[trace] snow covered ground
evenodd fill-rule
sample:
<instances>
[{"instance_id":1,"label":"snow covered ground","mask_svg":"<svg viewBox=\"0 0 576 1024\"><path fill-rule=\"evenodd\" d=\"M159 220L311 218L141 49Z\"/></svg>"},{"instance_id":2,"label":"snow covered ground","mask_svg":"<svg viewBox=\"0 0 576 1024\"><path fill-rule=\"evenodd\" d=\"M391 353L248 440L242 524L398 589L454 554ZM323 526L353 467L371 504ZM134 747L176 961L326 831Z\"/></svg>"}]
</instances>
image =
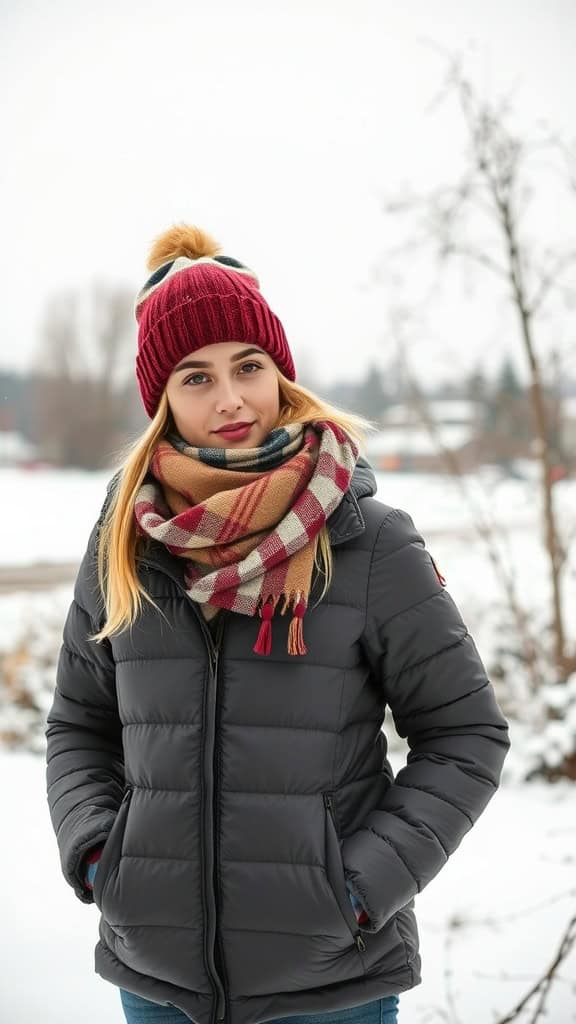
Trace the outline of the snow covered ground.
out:
<instances>
[{"instance_id":1,"label":"snow covered ground","mask_svg":"<svg viewBox=\"0 0 576 1024\"><path fill-rule=\"evenodd\" d=\"M22 565L46 562L72 562L81 558L91 528L97 517L106 493L106 485L112 475L109 471L92 473L75 470L26 470L14 468L0 468L0 492L8 498L2 505L0 524L0 566Z\"/></svg>"},{"instance_id":2,"label":"snow covered ground","mask_svg":"<svg viewBox=\"0 0 576 1024\"><path fill-rule=\"evenodd\" d=\"M516 785L515 766L524 756L524 733L512 726L512 751L506 763L503 786L446 867L415 901L421 933L423 984L401 997L400 1024L490 1024L513 1006L551 962L566 924L576 909L576 788L572 785ZM0 847L3 917L0 982L0 1022L8 1024L63 1024L122 1023L118 991L93 974L93 948L97 940L98 911L80 904L62 878L45 798L43 758L31 754L2 752L0 803L5 838ZM484 547L471 530L471 511L456 485L448 479L424 475L378 474L378 498L410 513L439 566L486 663L496 655L503 618L496 581ZM0 566L80 561L89 532L101 507L110 473L30 472L1 469L0 486L13 500L2 505L5 519L0 528ZM508 533L500 542L515 572L521 596L538 621L547 589L547 567L539 542L538 494L532 467L524 467L526 479L503 479L492 469L464 480L473 502L495 514ZM14 593L0 596L0 652L13 650L28 631L39 662L57 639L73 591L70 584L40 593ZM562 968L549 1005L548 1024L571 1024L576 1021L576 955ZM576 483L563 481L554 488L565 536L574 535ZM576 571L573 557L564 581L569 608L576 602ZM43 708L51 703L51 667L47 660L41 684ZM403 752L397 745L392 760L396 771L403 764ZM10 709L2 708L3 723L9 722ZM532 1017L526 1013L518 1022L526 1024Z\"/></svg>"},{"instance_id":3,"label":"snow covered ground","mask_svg":"<svg viewBox=\"0 0 576 1024\"><path fill-rule=\"evenodd\" d=\"M422 984L401 996L399 1024L489 1024L510 1010L552 961L564 928L576 907L576 801L574 787L567 785L503 786L442 871L415 900L421 938ZM4 840L0 847L0 873L2 880L2 969L0 973L0 1021L4 1024L103 1024L123 1024L118 990L93 972L93 951L98 938L98 910L80 903L61 875L57 848L47 810L43 759L27 754L0 754L1 779L0 813L4 826ZM548 1005L547 1024L572 1024L576 1019L576 956L574 952L562 968ZM520 1016L518 1024L527 1024L531 1015Z\"/></svg>"}]
</instances>

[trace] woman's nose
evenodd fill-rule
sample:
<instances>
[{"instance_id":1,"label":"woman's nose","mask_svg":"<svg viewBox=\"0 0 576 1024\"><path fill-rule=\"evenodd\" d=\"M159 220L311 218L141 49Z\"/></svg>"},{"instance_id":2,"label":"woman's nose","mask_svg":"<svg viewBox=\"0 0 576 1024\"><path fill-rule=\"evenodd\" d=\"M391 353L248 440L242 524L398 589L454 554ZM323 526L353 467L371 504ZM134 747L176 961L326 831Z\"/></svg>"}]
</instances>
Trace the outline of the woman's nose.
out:
<instances>
[{"instance_id":1,"label":"woman's nose","mask_svg":"<svg viewBox=\"0 0 576 1024\"><path fill-rule=\"evenodd\" d=\"M218 388L217 401L216 407L218 411L223 411L231 409L236 409L242 407L243 401L238 384L229 380L221 383Z\"/></svg>"}]
</instances>

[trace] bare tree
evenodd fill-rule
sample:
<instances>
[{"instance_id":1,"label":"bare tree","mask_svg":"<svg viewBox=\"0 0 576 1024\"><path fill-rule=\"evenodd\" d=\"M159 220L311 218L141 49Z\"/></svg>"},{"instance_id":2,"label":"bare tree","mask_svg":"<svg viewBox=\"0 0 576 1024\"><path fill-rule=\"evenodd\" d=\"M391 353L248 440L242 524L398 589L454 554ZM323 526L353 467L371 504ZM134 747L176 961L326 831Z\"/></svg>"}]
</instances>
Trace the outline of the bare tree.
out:
<instances>
[{"instance_id":1,"label":"bare tree","mask_svg":"<svg viewBox=\"0 0 576 1024\"><path fill-rule=\"evenodd\" d=\"M523 604L515 576L504 558L502 548L502 531L486 509L480 507L474 498L457 453L443 443L440 428L434 417L427 397L419 383L408 356L409 345L407 335L409 327L410 314L397 309L392 313L390 332L396 340L397 360L401 367L407 400L429 433L448 473L452 476L465 503L473 512L473 531L483 546L509 610L515 631L523 650L526 679L518 674L510 681L511 700L521 705L530 701L531 696L537 692L543 675L543 660L545 653L535 637L529 616Z\"/></svg>"},{"instance_id":2,"label":"bare tree","mask_svg":"<svg viewBox=\"0 0 576 1024\"><path fill-rule=\"evenodd\" d=\"M441 265L456 260L474 264L499 282L503 294L514 310L519 339L528 370L535 440L534 449L540 468L544 543L547 553L552 600L551 605L552 657L558 683L564 682L576 669L576 651L566 637L566 611L562 590L562 575L566 565L566 543L562 543L554 500L552 428L546 398L546 368L542 355L546 330L542 322L543 309L554 296L571 306L576 299L576 292L567 275L576 265L576 246L544 245L525 231L524 220L535 191L531 159L563 148L549 135L537 141L524 141L509 125L509 102L492 103L481 100L462 72L460 59L453 59L438 101L456 95L466 130L467 147L465 167L460 180L421 196L400 197L384 204L388 213L417 215L420 221L412 239L395 252L414 252L431 244ZM480 223L489 229L487 237L477 228ZM559 372L556 353L555 375Z\"/></svg>"},{"instance_id":3,"label":"bare tree","mask_svg":"<svg viewBox=\"0 0 576 1024\"><path fill-rule=\"evenodd\" d=\"M126 375L126 357L129 350L133 326L132 293L126 288L98 283L80 292L64 292L51 296L46 305L35 364L38 371L35 407L31 412L33 420L31 435L37 440L46 456L61 464L92 468L106 465L121 437Z\"/></svg>"}]
</instances>

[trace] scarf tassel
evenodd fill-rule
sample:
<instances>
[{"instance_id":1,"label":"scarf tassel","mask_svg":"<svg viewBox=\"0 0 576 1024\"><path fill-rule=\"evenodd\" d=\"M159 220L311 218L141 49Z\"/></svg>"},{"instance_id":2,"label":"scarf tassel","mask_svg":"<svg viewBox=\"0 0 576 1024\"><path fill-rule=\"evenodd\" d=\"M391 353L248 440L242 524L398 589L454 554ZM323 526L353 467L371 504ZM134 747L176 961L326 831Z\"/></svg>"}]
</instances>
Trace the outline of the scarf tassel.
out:
<instances>
[{"instance_id":1,"label":"scarf tassel","mask_svg":"<svg viewBox=\"0 0 576 1024\"><path fill-rule=\"evenodd\" d=\"M306 607L302 601L298 601L294 608L294 612L293 617L290 623L288 643L288 653L292 655L302 655L307 653L307 649L303 637L303 617Z\"/></svg>"},{"instance_id":2,"label":"scarf tassel","mask_svg":"<svg viewBox=\"0 0 576 1024\"><path fill-rule=\"evenodd\" d=\"M260 609L260 615L262 620L256 642L253 648L254 653L264 655L269 655L271 650L272 634L272 626L271 621L274 611L275 603L266 602Z\"/></svg>"},{"instance_id":3,"label":"scarf tassel","mask_svg":"<svg viewBox=\"0 0 576 1024\"><path fill-rule=\"evenodd\" d=\"M303 633L303 618L306 608L305 602L299 600L294 607L289 629L288 642L288 654L293 655L302 655L307 653L307 648L304 642ZM256 642L253 648L254 652L261 655L270 655L272 643L272 620L276 603L267 601L260 609L261 623Z\"/></svg>"}]
</instances>

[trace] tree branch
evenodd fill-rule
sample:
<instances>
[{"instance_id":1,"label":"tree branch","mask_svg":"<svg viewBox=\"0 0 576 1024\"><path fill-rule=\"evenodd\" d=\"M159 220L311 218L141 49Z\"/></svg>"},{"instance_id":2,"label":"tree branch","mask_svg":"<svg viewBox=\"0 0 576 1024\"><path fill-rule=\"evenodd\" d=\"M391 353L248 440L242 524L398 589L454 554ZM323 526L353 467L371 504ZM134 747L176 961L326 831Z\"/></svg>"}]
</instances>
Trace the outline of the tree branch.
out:
<instances>
[{"instance_id":1,"label":"tree branch","mask_svg":"<svg viewBox=\"0 0 576 1024\"><path fill-rule=\"evenodd\" d=\"M529 1024L536 1024L539 1018L543 1017L545 1012L545 1004L557 971L561 963L566 960L576 941L576 914L569 921L561 940L556 954L552 962L541 977L510 1012L510 1013L496 1021L495 1024L507 1024L516 1019L534 996L540 993L540 998Z\"/></svg>"},{"instance_id":2,"label":"tree branch","mask_svg":"<svg viewBox=\"0 0 576 1024\"><path fill-rule=\"evenodd\" d=\"M558 255L556 259L555 264L552 268L542 279L533 299L528 301L528 310L530 315L534 314L542 304L546 296L553 287L560 287L557 278L567 267L576 262L576 250L569 250L569 251Z\"/></svg>"}]
</instances>

